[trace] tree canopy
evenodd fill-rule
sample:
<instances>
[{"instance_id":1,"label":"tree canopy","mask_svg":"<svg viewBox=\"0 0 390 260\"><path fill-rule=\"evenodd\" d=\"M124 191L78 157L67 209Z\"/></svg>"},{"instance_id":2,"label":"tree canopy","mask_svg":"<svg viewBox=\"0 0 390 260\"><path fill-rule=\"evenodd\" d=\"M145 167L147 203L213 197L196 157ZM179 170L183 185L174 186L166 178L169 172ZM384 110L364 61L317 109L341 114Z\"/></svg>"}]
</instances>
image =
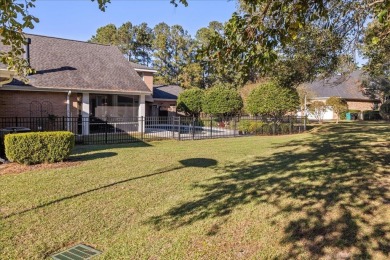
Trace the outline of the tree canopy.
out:
<instances>
[{"instance_id":1,"label":"tree canopy","mask_svg":"<svg viewBox=\"0 0 390 260\"><path fill-rule=\"evenodd\" d=\"M390 33L390 1L383 0L239 0L239 9L222 28L217 24L210 24L209 29L198 33L202 48L201 58L195 59L191 50L191 61L199 62L204 74L214 81L233 86L241 86L247 81L264 76L276 78L283 86L296 86L302 81L333 72L340 64L340 57L352 57L359 42L363 42L364 52L369 61L367 71L374 72L378 69L386 71L387 44ZM34 24L40 21L29 12L34 6L35 0L18 1L12 0L2 0L0 7L0 33L3 44L9 46L9 50L1 50L0 61L21 75L25 75L31 71L27 63L21 56L25 39L22 32L26 28L34 28ZM178 80L182 64L177 63L177 57L182 55L182 39L187 37L181 27L169 28L174 44L179 47L173 49L166 74L169 80ZM123 52L134 48L138 51L126 52L131 61L134 54L141 63L148 63L148 46L136 48L131 41L123 43L120 39ZM149 43L149 30L141 25L138 35ZM127 36L133 30L129 23L122 28L118 41L124 34L126 39L131 39ZM100 9L104 11L111 0L96 0ZM187 0L169 0L174 5L182 4L188 6ZM374 24L366 32L367 23ZM161 46L160 38L153 43ZM207 86L207 80L202 81L203 86ZM143 42L139 37L137 42Z\"/></svg>"}]
</instances>

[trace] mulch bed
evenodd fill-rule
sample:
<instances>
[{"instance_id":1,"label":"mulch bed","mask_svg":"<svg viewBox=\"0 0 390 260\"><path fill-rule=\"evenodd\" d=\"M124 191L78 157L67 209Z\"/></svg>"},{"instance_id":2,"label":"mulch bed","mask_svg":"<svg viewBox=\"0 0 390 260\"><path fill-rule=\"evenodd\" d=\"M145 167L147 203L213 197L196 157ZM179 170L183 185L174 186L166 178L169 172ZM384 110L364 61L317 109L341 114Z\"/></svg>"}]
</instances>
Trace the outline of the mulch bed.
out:
<instances>
[{"instance_id":1,"label":"mulch bed","mask_svg":"<svg viewBox=\"0 0 390 260\"><path fill-rule=\"evenodd\" d=\"M0 175L11 174L18 174L30 171L42 170L47 169L53 169L64 168L78 165L82 163L83 162L77 161L65 161L67 162L62 162L49 164L47 163L43 164L31 165L25 165L16 163L12 163L0 164Z\"/></svg>"}]
</instances>

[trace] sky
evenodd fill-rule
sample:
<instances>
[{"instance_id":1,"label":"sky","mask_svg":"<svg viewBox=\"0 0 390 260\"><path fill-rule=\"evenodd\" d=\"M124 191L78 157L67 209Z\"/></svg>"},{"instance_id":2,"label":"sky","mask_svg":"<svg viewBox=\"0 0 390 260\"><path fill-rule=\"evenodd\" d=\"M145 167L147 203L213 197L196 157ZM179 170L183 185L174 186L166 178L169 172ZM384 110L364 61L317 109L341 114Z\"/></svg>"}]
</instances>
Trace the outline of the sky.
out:
<instances>
[{"instance_id":1,"label":"sky","mask_svg":"<svg viewBox=\"0 0 390 260\"><path fill-rule=\"evenodd\" d=\"M182 4L175 8L168 0L112 0L105 12L99 10L96 2L92 2L89 0L37 0L35 4L36 7L30 10L30 14L39 17L40 21L33 30L27 30L24 32L42 35L85 41L89 40L96 32L97 28L112 23L118 26L128 21L134 24L139 24L145 21L152 29L157 23L164 22L170 25L179 24L193 36L194 36L197 30L208 25L212 21L217 21L224 22L228 20L236 9L236 1L220 0L189 0L189 6L185 8Z\"/></svg>"}]
</instances>

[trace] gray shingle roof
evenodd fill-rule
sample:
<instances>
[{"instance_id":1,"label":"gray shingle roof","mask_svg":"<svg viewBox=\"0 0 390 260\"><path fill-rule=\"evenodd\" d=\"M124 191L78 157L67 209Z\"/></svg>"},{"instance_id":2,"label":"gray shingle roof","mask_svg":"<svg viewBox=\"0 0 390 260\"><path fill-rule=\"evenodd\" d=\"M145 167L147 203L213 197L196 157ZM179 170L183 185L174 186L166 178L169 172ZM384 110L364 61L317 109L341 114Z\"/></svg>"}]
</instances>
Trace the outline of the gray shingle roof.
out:
<instances>
[{"instance_id":1,"label":"gray shingle roof","mask_svg":"<svg viewBox=\"0 0 390 260\"><path fill-rule=\"evenodd\" d=\"M153 87L153 98L156 99L167 99L176 100L179 94L185 90L179 86L175 85L157 85Z\"/></svg>"},{"instance_id":2,"label":"gray shingle roof","mask_svg":"<svg viewBox=\"0 0 390 260\"><path fill-rule=\"evenodd\" d=\"M362 84L362 71L357 70L348 75L339 75L326 79L315 81L310 84L305 84L305 86L310 92L314 94L314 97L319 98L327 98L333 96L342 97L340 98L346 99L367 100L371 100L369 96L364 95Z\"/></svg>"},{"instance_id":3,"label":"gray shingle roof","mask_svg":"<svg viewBox=\"0 0 390 260\"><path fill-rule=\"evenodd\" d=\"M124 57L117 47L72 40L36 35L26 34L26 37L31 38L30 53L30 59L32 68L36 70L35 74L29 76L29 85L38 88L52 88L68 90L93 90L104 91L131 92L151 92L131 65ZM19 81L15 80L9 85L20 84L24 84ZM3 46L0 42L0 49L6 49L7 46Z\"/></svg>"}]
</instances>

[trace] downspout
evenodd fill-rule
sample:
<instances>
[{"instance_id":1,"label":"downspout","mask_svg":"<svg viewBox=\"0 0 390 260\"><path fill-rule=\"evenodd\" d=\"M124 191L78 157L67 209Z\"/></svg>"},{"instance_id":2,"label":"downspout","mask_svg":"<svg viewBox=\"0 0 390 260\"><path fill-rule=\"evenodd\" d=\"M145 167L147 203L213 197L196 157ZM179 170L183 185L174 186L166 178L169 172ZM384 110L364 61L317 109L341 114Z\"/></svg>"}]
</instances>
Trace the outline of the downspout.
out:
<instances>
[{"instance_id":1,"label":"downspout","mask_svg":"<svg viewBox=\"0 0 390 260\"><path fill-rule=\"evenodd\" d=\"M70 119L71 115L70 102L70 97L72 93L71 91L68 91L66 104L67 106L67 130L70 131Z\"/></svg>"}]
</instances>

